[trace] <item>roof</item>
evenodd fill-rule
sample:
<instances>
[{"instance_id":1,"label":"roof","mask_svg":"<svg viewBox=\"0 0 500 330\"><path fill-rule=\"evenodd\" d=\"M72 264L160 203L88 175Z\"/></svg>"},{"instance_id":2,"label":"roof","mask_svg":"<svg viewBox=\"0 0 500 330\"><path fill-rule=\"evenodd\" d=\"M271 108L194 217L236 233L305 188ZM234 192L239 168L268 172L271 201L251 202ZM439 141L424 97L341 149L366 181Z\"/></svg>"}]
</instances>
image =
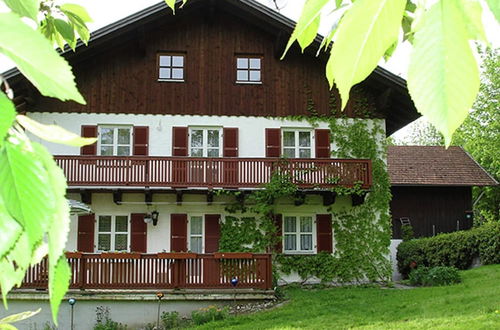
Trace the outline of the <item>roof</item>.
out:
<instances>
[{"instance_id":1,"label":"roof","mask_svg":"<svg viewBox=\"0 0 500 330\"><path fill-rule=\"evenodd\" d=\"M415 185L438 186L487 186L496 185L499 183L492 177L465 151L460 147L454 146L447 148L439 146L388 146L388 170L392 186L408 186Z\"/></svg>"},{"instance_id":2,"label":"roof","mask_svg":"<svg viewBox=\"0 0 500 330\"><path fill-rule=\"evenodd\" d=\"M163 1L97 30L91 33L91 37L88 46L84 46L82 42L78 40L76 52L71 51L67 45L62 55L69 60L76 58L91 57L101 47L120 36L136 33L141 26L160 20L175 19L191 10L204 10L209 11L220 8L225 10L277 35L278 40L283 35L287 38L291 34L296 23L287 17L264 5L254 0L189 0L182 10L177 10L176 15L172 16L171 12ZM378 66L364 82L377 92L380 96L378 100L387 112L386 121L386 132L388 136L419 117L420 117L409 95L404 79ZM10 80L10 84L14 89L17 82L22 79L19 71L15 68L3 73L4 77ZM314 57L323 37L317 35L312 45L305 50ZM177 0L178 6L183 1Z\"/></svg>"}]
</instances>

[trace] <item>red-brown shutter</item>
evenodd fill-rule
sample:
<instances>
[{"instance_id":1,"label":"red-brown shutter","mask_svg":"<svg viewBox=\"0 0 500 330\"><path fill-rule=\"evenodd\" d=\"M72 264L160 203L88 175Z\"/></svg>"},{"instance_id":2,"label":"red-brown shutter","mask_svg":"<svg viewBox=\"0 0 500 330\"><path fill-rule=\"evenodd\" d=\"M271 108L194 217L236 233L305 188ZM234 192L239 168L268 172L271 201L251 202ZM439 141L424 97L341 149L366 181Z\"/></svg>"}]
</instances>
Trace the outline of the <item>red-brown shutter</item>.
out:
<instances>
[{"instance_id":1,"label":"red-brown shutter","mask_svg":"<svg viewBox=\"0 0 500 330\"><path fill-rule=\"evenodd\" d=\"M94 239L95 217L94 213L88 215L82 215L78 217L78 227L77 246L77 250L81 252L85 252L94 253Z\"/></svg>"},{"instance_id":2,"label":"red-brown shutter","mask_svg":"<svg viewBox=\"0 0 500 330\"><path fill-rule=\"evenodd\" d=\"M149 150L148 152L149 140L149 127L147 126L134 126L133 131L133 155L144 156L148 156Z\"/></svg>"},{"instance_id":3,"label":"red-brown shutter","mask_svg":"<svg viewBox=\"0 0 500 330\"><path fill-rule=\"evenodd\" d=\"M332 253L332 218L331 214L318 214L316 218L317 234L317 252L325 252Z\"/></svg>"},{"instance_id":4,"label":"red-brown shutter","mask_svg":"<svg viewBox=\"0 0 500 330\"><path fill-rule=\"evenodd\" d=\"M238 128L223 128L223 157L238 157Z\"/></svg>"},{"instance_id":5,"label":"red-brown shutter","mask_svg":"<svg viewBox=\"0 0 500 330\"><path fill-rule=\"evenodd\" d=\"M280 157L281 151L281 130L278 128L266 128L265 132L266 136L266 157Z\"/></svg>"},{"instance_id":6,"label":"red-brown shutter","mask_svg":"<svg viewBox=\"0 0 500 330\"><path fill-rule=\"evenodd\" d=\"M81 128L81 136L84 137L96 138L97 136L97 132L98 130L96 125L82 125ZM93 143L95 144L88 145L81 147L80 152L81 155L96 155L97 153L97 143Z\"/></svg>"},{"instance_id":7,"label":"red-brown shutter","mask_svg":"<svg viewBox=\"0 0 500 330\"><path fill-rule=\"evenodd\" d=\"M328 129L316 129L315 132L315 144L316 158L329 158L330 156L330 130Z\"/></svg>"},{"instance_id":8,"label":"red-brown shutter","mask_svg":"<svg viewBox=\"0 0 500 330\"><path fill-rule=\"evenodd\" d=\"M186 127L173 127L172 151L172 155L175 156L188 156L188 128Z\"/></svg>"},{"instance_id":9,"label":"red-brown shutter","mask_svg":"<svg viewBox=\"0 0 500 330\"><path fill-rule=\"evenodd\" d=\"M282 253L283 248L282 243L282 236L283 218L281 214L275 214L274 217L274 223L276 228L276 232L275 234L277 238L276 243L274 247L274 251L278 253Z\"/></svg>"},{"instance_id":10,"label":"red-brown shutter","mask_svg":"<svg viewBox=\"0 0 500 330\"><path fill-rule=\"evenodd\" d=\"M133 252L147 253L147 225L144 221L145 214L131 214L131 238L130 243L131 241L130 250Z\"/></svg>"},{"instance_id":11,"label":"red-brown shutter","mask_svg":"<svg viewBox=\"0 0 500 330\"><path fill-rule=\"evenodd\" d=\"M205 214L205 253L211 253L219 251L220 229L220 214Z\"/></svg>"},{"instance_id":12,"label":"red-brown shutter","mask_svg":"<svg viewBox=\"0 0 500 330\"><path fill-rule=\"evenodd\" d=\"M176 252L187 251L187 214L171 214L171 249L170 247L171 252Z\"/></svg>"}]
</instances>

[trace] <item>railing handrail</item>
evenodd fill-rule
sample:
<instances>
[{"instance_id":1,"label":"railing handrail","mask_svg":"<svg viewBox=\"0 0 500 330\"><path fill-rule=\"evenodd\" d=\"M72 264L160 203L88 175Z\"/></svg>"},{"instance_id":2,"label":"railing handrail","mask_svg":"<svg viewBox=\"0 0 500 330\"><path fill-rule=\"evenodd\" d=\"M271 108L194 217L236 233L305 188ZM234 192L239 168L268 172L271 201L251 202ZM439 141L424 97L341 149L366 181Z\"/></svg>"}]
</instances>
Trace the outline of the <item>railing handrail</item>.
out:
<instances>
[{"instance_id":1,"label":"railing handrail","mask_svg":"<svg viewBox=\"0 0 500 330\"><path fill-rule=\"evenodd\" d=\"M281 162L285 163L288 162L318 162L322 163L339 162L345 162L364 163L371 162L371 160L367 158L292 158L270 157L201 157L179 156L139 156L135 155L125 156L112 156L90 155L52 155L56 159L87 159L96 160L103 159L118 160L122 159L125 160L129 159L138 160L185 160L212 161L217 160L238 162L239 161L258 161Z\"/></svg>"}]
</instances>

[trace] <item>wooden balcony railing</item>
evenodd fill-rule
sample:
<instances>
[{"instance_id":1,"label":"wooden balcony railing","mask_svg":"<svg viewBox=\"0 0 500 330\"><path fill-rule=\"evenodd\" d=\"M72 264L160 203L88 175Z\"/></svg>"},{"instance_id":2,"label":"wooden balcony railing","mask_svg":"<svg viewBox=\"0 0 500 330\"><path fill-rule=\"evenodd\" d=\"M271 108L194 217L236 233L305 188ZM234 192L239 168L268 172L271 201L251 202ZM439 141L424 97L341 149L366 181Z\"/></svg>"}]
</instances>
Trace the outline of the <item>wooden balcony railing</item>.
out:
<instances>
[{"instance_id":1,"label":"wooden balcony railing","mask_svg":"<svg viewBox=\"0 0 500 330\"><path fill-rule=\"evenodd\" d=\"M67 257L72 273L70 288L77 289L167 289L182 288L219 289L232 288L231 279L237 276L238 280L237 288L272 289L272 267L270 254L234 253L197 254L186 253L133 254L129 253L99 254L68 253ZM20 288L46 289L48 284L48 264L46 258L42 262L29 269Z\"/></svg>"},{"instance_id":2,"label":"wooden balcony railing","mask_svg":"<svg viewBox=\"0 0 500 330\"><path fill-rule=\"evenodd\" d=\"M273 158L203 158L181 157L152 157L132 156L128 157L110 156L55 156L56 161L63 170L70 186L141 186L152 187L156 186L171 187L244 188L258 187L268 183L273 173L287 174L295 184L302 188L325 188L337 185L350 187L359 182L362 188L367 189L371 186L371 161L366 159L290 159L286 160Z\"/></svg>"}]
</instances>

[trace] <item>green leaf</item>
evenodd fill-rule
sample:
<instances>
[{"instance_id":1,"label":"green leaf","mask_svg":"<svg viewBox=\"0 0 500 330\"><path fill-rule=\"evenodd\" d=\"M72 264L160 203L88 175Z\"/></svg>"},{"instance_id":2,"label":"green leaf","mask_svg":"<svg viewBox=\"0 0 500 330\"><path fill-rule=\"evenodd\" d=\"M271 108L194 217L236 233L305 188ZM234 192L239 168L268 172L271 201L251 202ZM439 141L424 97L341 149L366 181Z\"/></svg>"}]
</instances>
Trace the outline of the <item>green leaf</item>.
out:
<instances>
[{"instance_id":1,"label":"green leaf","mask_svg":"<svg viewBox=\"0 0 500 330\"><path fill-rule=\"evenodd\" d=\"M42 124L23 115L19 115L15 118L17 118L18 123L22 125L25 129L37 136L47 141L79 147L90 144L95 143L97 139L95 138L83 138L76 134L68 131L61 127L56 125L48 125Z\"/></svg>"},{"instance_id":2,"label":"green leaf","mask_svg":"<svg viewBox=\"0 0 500 330\"><path fill-rule=\"evenodd\" d=\"M167 5L167 6L171 8L174 13L175 13L175 6L176 0L165 0L165 2Z\"/></svg>"},{"instance_id":3,"label":"green leaf","mask_svg":"<svg viewBox=\"0 0 500 330\"><path fill-rule=\"evenodd\" d=\"M2 258L12 249L19 238L22 232L22 228L18 222L9 215L7 210L5 206L1 194L0 197L0 253L0 259Z\"/></svg>"},{"instance_id":4,"label":"green leaf","mask_svg":"<svg viewBox=\"0 0 500 330\"><path fill-rule=\"evenodd\" d=\"M20 16L25 16L37 21L37 17L39 10L40 4L40 0L3 0L8 7L14 12Z\"/></svg>"},{"instance_id":5,"label":"green leaf","mask_svg":"<svg viewBox=\"0 0 500 330\"><path fill-rule=\"evenodd\" d=\"M16 327L10 324L4 324L0 323L0 330L19 330Z\"/></svg>"},{"instance_id":6,"label":"green leaf","mask_svg":"<svg viewBox=\"0 0 500 330\"><path fill-rule=\"evenodd\" d=\"M0 48L0 52L6 55L15 62L18 68L35 86L43 95L48 96L56 97L64 101L70 99L85 105L85 101L77 89L71 69L67 62L53 49L51 43L38 32L33 30L21 21L17 15L10 13L0 13Z\"/></svg>"},{"instance_id":7,"label":"green leaf","mask_svg":"<svg viewBox=\"0 0 500 330\"><path fill-rule=\"evenodd\" d=\"M423 114L444 136L446 145L450 144L452 134L467 116L479 89L479 73L476 61L469 44L469 32L466 25L467 21L455 0L443 0L431 7L428 11L423 14L419 30L415 31L413 48L410 58L408 74L408 86L410 94L419 112Z\"/></svg>"},{"instance_id":8,"label":"green leaf","mask_svg":"<svg viewBox=\"0 0 500 330\"><path fill-rule=\"evenodd\" d=\"M0 290L2 295L4 306L7 310L7 294L16 284L21 282L25 276L25 272L20 268L15 268L12 262L10 262L4 258L5 259L0 259L0 270L1 268L0 277Z\"/></svg>"},{"instance_id":9,"label":"green leaf","mask_svg":"<svg viewBox=\"0 0 500 330\"><path fill-rule=\"evenodd\" d=\"M487 42L487 38L484 29L482 21L482 7L480 3L476 0L459 0L458 3L458 7L462 12L463 17L467 20L466 26L469 32L469 39L474 40L479 40Z\"/></svg>"},{"instance_id":10,"label":"green leaf","mask_svg":"<svg viewBox=\"0 0 500 330\"><path fill-rule=\"evenodd\" d=\"M1 117L0 124L0 148L2 147L5 138L9 129L14 121L16 114L15 108L13 103L7 97L4 93L0 91L0 119Z\"/></svg>"},{"instance_id":11,"label":"green leaf","mask_svg":"<svg viewBox=\"0 0 500 330\"><path fill-rule=\"evenodd\" d=\"M491 11L494 15L498 23L500 23L500 1L496 0L486 0L487 3Z\"/></svg>"},{"instance_id":12,"label":"green leaf","mask_svg":"<svg viewBox=\"0 0 500 330\"><path fill-rule=\"evenodd\" d=\"M342 101L343 110L349 98L349 92L352 86L364 80L376 67L380 59L397 40L406 1L402 0L358 0L353 5L350 10L346 12L338 28L326 69L326 74L331 86L335 83L340 93Z\"/></svg>"},{"instance_id":13,"label":"green leaf","mask_svg":"<svg viewBox=\"0 0 500 330\"><path fill-rule=\"evenodd\" d=\"M86 23L94 21L92 19L85 8L76 4L66 3L59 6L60 10L65 12L69 12L79 17L82 21Z\"/></svg>"},{"instance_id":14,"label":"green leaf","mask_svg":"<svg viewBox=\"0 0 500 330\"><path fill-rule=\"evenodd\" d=\"M12 323L24 320L29 318L37 314L41 311L40 307L38 310L34 311L28 311L10 315L1 319L0 320L0 324Z\"/></svg>"},{"instance_id":15,"label":"green leaf","mask_svg":"<svg viewBox=\"0 0 500 330\"><path fill-rule=\"evenodd\" d=\"M61 35L69 46L74 50L76 45L76 42L74 30L72 26L65 21L60 19L55 19L54 24L58 33ZM61 51L65 48L61 47Z\"/></svg>"},{"instance_id":16,"label":"green leaf","mask_svg":"<svg viewBox=\"0 0 500 330\"><path fill-rule=\"evenodd\" d=\"M90 33L85 23L81 18L77 16L70 12L67 12L63 11L63 12L68 18L71 24L72 28L77 31L79 35L82 42L83 42L86 46L90 38Z\"/></svg>"},{"instance_id":17,"label":"green leaf","mask_svg":"<svg viewBox=\"0 0 500 330\"><path fill-rule=\"evenodd\" d=\"M387 61L388 61L394 52L398 45L398 42L396 42L388 48L384 54L384 60Z\"/></svg>"},{"instance_id":18,"label":"green leaf","mask_svg":"<svg viewBox=\"0 0 500 330\"><path fill-rule=\"evenodd\" d=\"M61 256L56 263L49 264L49 293L51 309L53 318L53 322L57 325L57 315L59 307L63 298L69 287L71 276L71 271L65 256Z\"/></svg>"},{"instance_id":19,"label":"green leaf","mask_svg":"<svg viewBox=\"0 0 500 330\"><path fill-rule=\"evenodd\" d=\"M328 0L307 0L304 4L301 15L293 32L289 40L285 50L281 58L282 60L289 49L296 39L299 43L303 51L313 40L316 36L319 26L320 22L321 12L323 8L328 2Z\"/></svg>"}]
</instances>

